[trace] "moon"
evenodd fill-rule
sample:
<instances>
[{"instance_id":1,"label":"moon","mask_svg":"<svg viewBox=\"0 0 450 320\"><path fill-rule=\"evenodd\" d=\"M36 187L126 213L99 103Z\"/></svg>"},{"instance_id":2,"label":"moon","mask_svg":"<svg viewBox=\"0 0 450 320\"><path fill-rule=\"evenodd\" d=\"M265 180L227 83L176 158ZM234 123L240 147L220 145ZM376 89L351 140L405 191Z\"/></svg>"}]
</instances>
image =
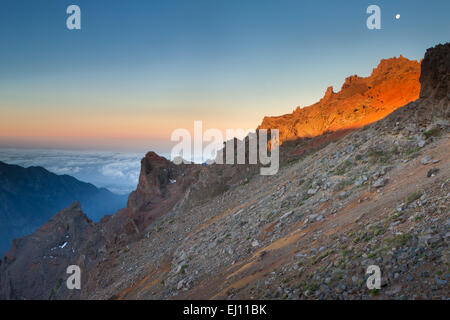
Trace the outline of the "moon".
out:
<instances>
[{"instance_id":1,"label":"moon","mask_svg":"<svg viewBox=\"0 0 450 320\"><path fill-rule=\"evenodd\" d=\"M395 18L398 20L399 18L400 20L400 14L396 14Z\"/></svg>"}]
</instances>

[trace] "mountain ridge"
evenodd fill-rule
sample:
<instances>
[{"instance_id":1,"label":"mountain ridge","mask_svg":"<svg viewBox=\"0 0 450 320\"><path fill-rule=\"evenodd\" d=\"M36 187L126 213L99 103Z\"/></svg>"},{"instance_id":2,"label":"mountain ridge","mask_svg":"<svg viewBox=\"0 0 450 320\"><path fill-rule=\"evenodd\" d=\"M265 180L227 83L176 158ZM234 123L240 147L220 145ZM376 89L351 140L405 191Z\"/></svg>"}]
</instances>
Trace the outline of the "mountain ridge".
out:
<instances>
[{"instance_id":1,"label":"mountain ridge","mask_svg":"<svg viewBox=\"0 0 450 320\"><path fill-rule=\"evenodd\" d=\"M2 240L1 241L0 252L8 250L12 239L31 233L52 217L54 213L66 207L75 200L81 201L87 214L94 220L98 221L105 215L114 213L126 204L126 196L116 195L104 188L97 188L93 184L80 181L69 175L58 175L38 166L33 166L26 168L16 165L11 165L0 161L0 215Z\"/></svg>"},{"instance_id":2,"label":"mountain ridge","mask_svg":"<svg viewBox=\"0 0 450 320\"><path fill-rule=\"evenodd\" d=\"M401 55L397 58L382 59L378 65L367 78L353 75L346 78L339 92L334 92L332 86L328 87L323 97L316 103L302 108L298 107L290 114L275 116L265 116L258 129L278 128L280 132L280 142L304 138L311 138L329 132L348 129L356 129L380 119L400 107L419 98L420 86L419 80L421 62L410 60Z\"/></svg>"},{"instance_id":3,"label":"mountain ridge","mask_svg":"<svg viewBox=\"0 0 450 320\"><path fill-rule=\"evenodd\" d=\"M16 240L14 248L2 261L0 267L0 298L15 299L245 299L375 299L364 285L366 265L377 264L383 269L383 289L378 293L381 298L446 298L446 279L434 275L443 271L436 262L449 263L447 224L448 220L449 190L450 158L448 154L450 43L428 49L421 66L421 92L418 99L397 108L386 117L343 136L335 138L329 143L302 153L283 165L275 176L259 176L247 166L202 165L188 165L176 168L167 160L149 152L142 162L140 184L126 207L94 224L86 220L79 204L75 203L63 211L32 235ZM82 291L73 292L57 285L64 276L62 265L76 262L82 269ZM329 88L325 99L332 99L335 94ZM57 248L67 239L75 239L66 246ZM23 270L27 270L27 281L22 281ZM350 87L361 80L349 80ZM37 266L45 267L46 273L42 274ZM74 229L85 230L76 235ZM169 204L161 209L160 203Z\"/></svg>"}]
</instances>

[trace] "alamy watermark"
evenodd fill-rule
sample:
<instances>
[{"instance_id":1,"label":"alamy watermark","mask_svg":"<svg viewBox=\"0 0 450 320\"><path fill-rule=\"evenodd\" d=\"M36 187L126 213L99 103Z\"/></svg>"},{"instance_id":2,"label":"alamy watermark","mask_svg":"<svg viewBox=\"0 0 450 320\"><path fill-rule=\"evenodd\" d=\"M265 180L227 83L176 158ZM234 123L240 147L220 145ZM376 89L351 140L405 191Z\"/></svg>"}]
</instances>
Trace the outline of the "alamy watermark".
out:
<instances>
[{"instance_id":1,"label":"alamy watermark","mask_svg":"<svg viewBox=\"0 0 450 320\"><path fill-rule=\"evenodd\" d=\"M75 265L71 265L67 267L66 273L70 275L66 281L66 285L69 290L73 290L75 289L80 290L81 288L81 270L79 266Z\"/></svg>"},{"instance_id":2,"label":"alamy watermark","mask_svg":"<svg viewBox=\"0 0 450 320\"><path fill-rule=\"evenodd\" d=\"M258 160L263 167L260 168L260 175L273 175L277 173L279 168L279 130L275 129L267 130L261 129L256 132L246 131L242 129L225 129L226 141L221 130L212 128L203 131L203 125L202 121L194 121L194 137L192 138L190 131L186 129L177 129L172 132L171 141L178 142L171 150L171 158L175 164L192 164L194 161L209 164L258 164ZM234 137L245 136L242 140ZM204 148L203 145L204 141L208 143Z\"/></svg>"},{"instance_id":3,"label":"alamy watermark","mask_svg":"<svg viewBox=\"0 0 450 320\"><path fill-rule=\"evenodd\" d=\"M67 7L66 12L69 15L66 20L66 27L70 30L81 30L81 10L79 6L72 4ZM366 14L370 15L366 21L366 25L369 30L381 30L381 8L377 5L369 5L366 10ZM396 19L400 18L400 14L396 14Z\"/></svg>"},{"instance_id":4,"label":"alamy watermark","mask_svg":"<svg viewBox=\"0 0 450 320\"><path fill-rule=\"evenodd\" d=\"M381 10L379 6L377 5L371 5L366 9L366 13L371 15L367 18L366 23L366 25L369 30L372 30L377 29L377 30L381 29Z\"/></svg>"},{"instance_id":5,"label":"alamy watermark","mask_svg":"<svg viewBox=\"0 0 450 320\"><path fill-rule=\"evenodd\" d=\"M66 25L69 30L80 30L81 28L81 10L79 6L77 5L71 5L67 7L66 13L71 15L67 18L66 23Z\"/></svg>"},{"instance_id":6,"label":"alamy watermark","mask_svg":"<svg viewBox=\"0 0 450 320\"><path fill-rule=\"evenodd\" d=\"M381 288L381 270L379 266L375 265L371 265L367 268L366 272L369 276L366 283L367 287L370 291L375 289L380 290Z\"/></svg>"}]
</instances>

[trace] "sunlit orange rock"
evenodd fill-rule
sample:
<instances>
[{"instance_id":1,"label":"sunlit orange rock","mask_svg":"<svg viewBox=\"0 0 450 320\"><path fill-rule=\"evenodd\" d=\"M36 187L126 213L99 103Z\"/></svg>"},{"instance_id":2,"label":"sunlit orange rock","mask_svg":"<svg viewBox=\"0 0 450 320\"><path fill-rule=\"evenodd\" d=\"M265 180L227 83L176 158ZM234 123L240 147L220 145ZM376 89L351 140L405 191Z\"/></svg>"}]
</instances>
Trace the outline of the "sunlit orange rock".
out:
<instances>
[{"instance_id":1,"label":"sunlit orange rock","mask_svg":"<svg viewBox=\"0 0 450 320\"><path fill-rule=\"evenodd\" d=\"M324 96L320 101L310 106L302 108L298 107L293 113L280 116L265 117L258 129L280 129L280 142L301 138L318 136L326 132L358 128L381 119L398 108L419 98L420 88L419 80L421 67L419 62L401 56L397 58L383 59L369 77L360 77L354 74L346 79L340 91L335 94L332 87L328 87Z\"/></svg>"}]
</instances>

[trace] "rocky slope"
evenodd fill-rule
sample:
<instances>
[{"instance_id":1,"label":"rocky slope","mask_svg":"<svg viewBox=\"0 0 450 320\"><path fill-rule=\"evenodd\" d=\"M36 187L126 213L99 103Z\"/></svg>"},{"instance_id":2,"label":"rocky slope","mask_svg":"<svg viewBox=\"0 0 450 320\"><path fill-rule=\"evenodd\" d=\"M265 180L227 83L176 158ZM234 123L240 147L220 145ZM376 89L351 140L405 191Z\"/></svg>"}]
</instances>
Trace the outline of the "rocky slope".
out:
<instances>
[{"instance_id":1,"label":"rocky slope","mask_svg":"<svg viewBox=\"0 0 450 320\"><path fill-rule=\"evenodd\" d=\"M128 207L96 224L85 221L77 204L57 215L62 224L75 220L83 231L80 235L71 234L73 227L63 229L58 236L49 231L58 227L51 221L33 235L19 240L14 250L3 259L0 268L0 298L163 299L197 298L214 299L321 299L431 298L448 299L450 182L449 131L450 105L448 88L450 43L428 50L421 66L421 98L396 110L383 119L340 137L324 135L305 140L281 151L289 153L278 173L272 176L257 175L249 166L189 165L174 167L168 161L150 153L143 161L140 184L129 200ZM82 290L71 294L58 280L67 278L61 268L74 261L83 269ZM365 285L366 267L372 264L378 265L382 272L382 290L370 292ZM62 248L61 242L67 236L77 239ZM42 275L39 270L48 270L50 265L62 267ZM20 280L20 273L29 271L26 281ZM28 256L29 248L37 248L35 254ZM60 253L70 245L75 249ZM54 247L60 255L51 254ZM43 260L51 255L53 260Z\"/></svg>"},{"instance_id":2,"label":"rocky slope","mask_svg":"<svg viewBox=\"0 0 450 320\"><path fill-rule=\"evenodd\" d=\"M280 142L294 140L299 138L312 137L335 131L358 128L383 118L396 109L418 98L420 89L419 77L420 73L420 63L401 57L382 60L369 77L364 78L354 75L346 78L341 90L335 94L332 87L328 87L324 96L320 101L310 106L302 108L298 107L293 113L275 117L265 117L259 129L280 128Z\"/></svg>"},{"instance_id":3,"label":"rocky slope","mask_svg":"<svg viewBox=\"0 0 450 320\"><path fill-rule=\"evenodd\" d=\"M11 251L4 256L2 263L10 265L8 269L2 276L2 298L13 299L52 299L55 295L62 299L74 299L79 297L79 290L68 290L66 286L66 268L70 265L77 265L84 270L89 269L97 256L97 250L102 243L102 234L98 228L81 210L80 202L75 202L67 208L59 212L43 226L32 235L13 241ZM82 282L86 280L86 274L83 274Z\"/></svg>"}]
</instances>

